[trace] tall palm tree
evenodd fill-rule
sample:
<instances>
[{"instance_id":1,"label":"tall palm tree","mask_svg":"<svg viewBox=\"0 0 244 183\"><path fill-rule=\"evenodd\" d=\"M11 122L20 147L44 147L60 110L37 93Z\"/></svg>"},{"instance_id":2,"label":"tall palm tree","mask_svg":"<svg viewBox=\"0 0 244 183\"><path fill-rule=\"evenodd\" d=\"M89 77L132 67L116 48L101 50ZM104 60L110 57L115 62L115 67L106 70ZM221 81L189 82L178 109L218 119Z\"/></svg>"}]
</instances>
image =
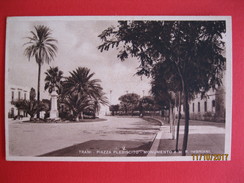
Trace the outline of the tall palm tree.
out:
<instances>
[{"instance_id":1,"label":"tall palm tree","mask_svg":"<svg viewBox=\"0 0 244 183\"><path fill-rule=\"evenodd\" d=\"M58 69L58 67L51 67L44 73L46 74L45 81L45 85L44 89L47 90L48 90L49 93L52 93L53 90L56 90L57 93L60 94L62 89L62 84L63 72Z\"/></svg>"},{"instance_id":2,"label":"tall palm tree","mask_svg":"<svg viewBox=\"0 0 244 183\"><path fill-rule=\"evenodd\" d=\"M95 105L93 105L96 111L97 111L99 104L107 105L108 103L107 97L106 97L100 84L101 81L98 79L92 79L95 73L90 73L90 69L89 69L85 67L78 67L75 71L71 72L70 73L71 76L67 77L65 81L63 83L63 93L62 91L63 98L67 98L67 96L69 97L76 98L76 100L80 102L88 100ZM83 110L78 112L83 113ZM80 116L83 118L83 115ZM85 104L88 102L84 102Z\"/></svg>"},{"instance_id":3,"label":"tall palm tree","mask_svg":"<svg viewBox=\"0 0 244 183\"><path fill-rule=\"evenodd\" d=\"M32 56L33 57L34 57L38 66L38 76L37 95L37 101L39 104L40 100L40 83L41 71L41 67L45 62L48 64L53 60L56 55L57 49L57 45L56 47L57 40L51 37L51 31L49 27L42 25L38 25L34 27L36 31L30 31L31 35L31 36L26 38L30 41L24 44L28 46L25 49L24 53L28 58L29 62ZM38 119L39 117L39 112L37 115Z\"/></svg>"}]
</instances>

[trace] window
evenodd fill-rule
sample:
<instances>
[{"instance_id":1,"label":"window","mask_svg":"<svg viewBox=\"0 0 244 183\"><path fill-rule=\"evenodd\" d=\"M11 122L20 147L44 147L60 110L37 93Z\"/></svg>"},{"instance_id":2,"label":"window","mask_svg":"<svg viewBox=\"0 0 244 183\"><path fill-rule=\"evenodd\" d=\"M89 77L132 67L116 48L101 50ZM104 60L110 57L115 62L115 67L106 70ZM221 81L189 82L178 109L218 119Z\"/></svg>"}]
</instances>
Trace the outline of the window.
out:
<instances>
[{"instance_id":1,"label":"window","mask_svg":"<svg viewBox=\"0 0 244 183\"><path fill-rule=\"evenodd\" d=\"M194 102L192 105L192 110L194 114Z\"/></svg>"},{"instance_id":2,"label":"window","mask_svg":"<svg viewBox=\"0 0 244 183\"><path fill-rule=\"evenodd\" d=\"M198 102L198 112L200 112L200 102Z\"/></svg>"},{"instance_id":3,"label":"window","mask_svg":"<svg viewBox=\"0 0 244 183\"><path fill-rule=\"evenodd\" d=\"M26 92L24 95L24 100L26 100Z\"/></svg>"},{"instance_id":4,"label":"window","mask_svg":"<svg viewBox=\"0 0 244 183\"><path fill-rule=\"evenodd\" d=\"M20 96L21 94L19 90L18 94L18 98L20 101Z\"/></svg>"},{"instance_id":5,"label":"window","mask_svg":"<svg viewBox=\"0 0 244 183\"><path fill-rule=\"evenodd\" d=\"M205 100L204 105L204 111L207 112L207 102Z\"/></svg>"},{"instance_id":6,"label":"window","mask_svg":"<svg viewBox=\"0 0 244 183\"><path fill-rule=\"evenodd\" d=\"M14 101L14 91L12 91L11 100Z\"/></svg>"},{"instance_id":7,"label":"window","mask_svg":"<svg viewBox=\"0 0 244 183\"><path fill-rule=\"evenodd\" d=\"M214 109L215 105L215 100L212 100L212 106Z\"/></svg>"},{"instance_id":8,"label":"window","mask_svg":"<svg viewBox=\"0 0 244 183\"><path fill-rule=\"evenodd\" d=\"M215 108L216 104L215 100L212 100L212 111L215 112Z\"/></svg>"}]
</instances>

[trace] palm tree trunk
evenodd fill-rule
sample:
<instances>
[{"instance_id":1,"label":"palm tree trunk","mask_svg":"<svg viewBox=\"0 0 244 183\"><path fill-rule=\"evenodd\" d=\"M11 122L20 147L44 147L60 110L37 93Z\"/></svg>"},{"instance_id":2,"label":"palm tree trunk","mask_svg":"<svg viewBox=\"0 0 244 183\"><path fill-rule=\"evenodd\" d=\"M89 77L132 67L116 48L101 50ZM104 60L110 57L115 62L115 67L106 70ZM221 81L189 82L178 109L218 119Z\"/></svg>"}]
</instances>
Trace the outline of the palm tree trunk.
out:
<instances>
[{"instance_id":1,"label":"palm tree trunk","mask_svg":"<svg viewBox=\"0 0 244 183\"><path fill-rule=\"evenodd\" d=\"M179 96L178 111L178 117L177 128L176 143L176 152L178 152L178 148L179 134L180 123L181 115L181 93L180 91Z\"/></svg>"},{"instance_id":2,"label":"palm tree trunk","mask_svg":"<svg viewBox=\"0 0 244 183\"><path fill-rule=\"evenodd\" d=\"M38 66L38 79L37 94L37 101L39 107L40 104L40 84L41 70L41 64L39 61ZM40 118L40 111L38 111L37 114L37 118Z\"/></svg>"}]
</instances>

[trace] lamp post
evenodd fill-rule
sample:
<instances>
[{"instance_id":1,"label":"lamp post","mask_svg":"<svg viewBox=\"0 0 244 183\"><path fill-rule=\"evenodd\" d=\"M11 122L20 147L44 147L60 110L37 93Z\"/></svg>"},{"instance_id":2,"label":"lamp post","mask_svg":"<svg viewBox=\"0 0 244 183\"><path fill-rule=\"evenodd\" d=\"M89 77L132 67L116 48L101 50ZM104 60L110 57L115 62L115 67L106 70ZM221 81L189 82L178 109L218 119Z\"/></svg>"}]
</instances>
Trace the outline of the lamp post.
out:
<instances>
[{"instance_id":1,"label":"lamp post","mask_svg":"<svg viewBox=\"0 0 244 183\"><path fill-rule=\"evenodd\" d=\"M110 90L110 106L112 104L111 101L112 94L112 90Z\"/></svg>"}]
</instances>

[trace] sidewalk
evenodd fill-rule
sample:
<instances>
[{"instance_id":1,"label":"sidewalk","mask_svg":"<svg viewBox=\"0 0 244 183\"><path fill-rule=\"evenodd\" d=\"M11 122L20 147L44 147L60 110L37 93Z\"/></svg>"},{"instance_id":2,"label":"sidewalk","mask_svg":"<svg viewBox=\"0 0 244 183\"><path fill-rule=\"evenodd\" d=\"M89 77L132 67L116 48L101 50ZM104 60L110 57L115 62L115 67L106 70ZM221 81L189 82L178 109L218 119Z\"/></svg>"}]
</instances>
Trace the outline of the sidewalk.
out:
<instances>
[{"instance_id":1,"label":"sidewalk","mask_svg":"<svg viewBox=\"0 0 244 183\"><path fill-rule=\"evenodd\" d=\"M225 123L221 123L204 121L200 121L190 120L187 151L187 155L190 156L193 154L201 154L205 153L216 154L223 154L225 145ZM182 119L179 134L179 141L178 146L179 152L175 152L176 146L176 140L172 140L172 135L170 132L170 127L168 123L158 117L154 120L161 121L162 125L159 132L155 138L149 153L148 156L181 156L182 150L183 139L184 131L184 123ZM176 125L175 127L175 134L176 132ZM175 137L176 138L176 134Z\"/></svg>"}]
</instances>

